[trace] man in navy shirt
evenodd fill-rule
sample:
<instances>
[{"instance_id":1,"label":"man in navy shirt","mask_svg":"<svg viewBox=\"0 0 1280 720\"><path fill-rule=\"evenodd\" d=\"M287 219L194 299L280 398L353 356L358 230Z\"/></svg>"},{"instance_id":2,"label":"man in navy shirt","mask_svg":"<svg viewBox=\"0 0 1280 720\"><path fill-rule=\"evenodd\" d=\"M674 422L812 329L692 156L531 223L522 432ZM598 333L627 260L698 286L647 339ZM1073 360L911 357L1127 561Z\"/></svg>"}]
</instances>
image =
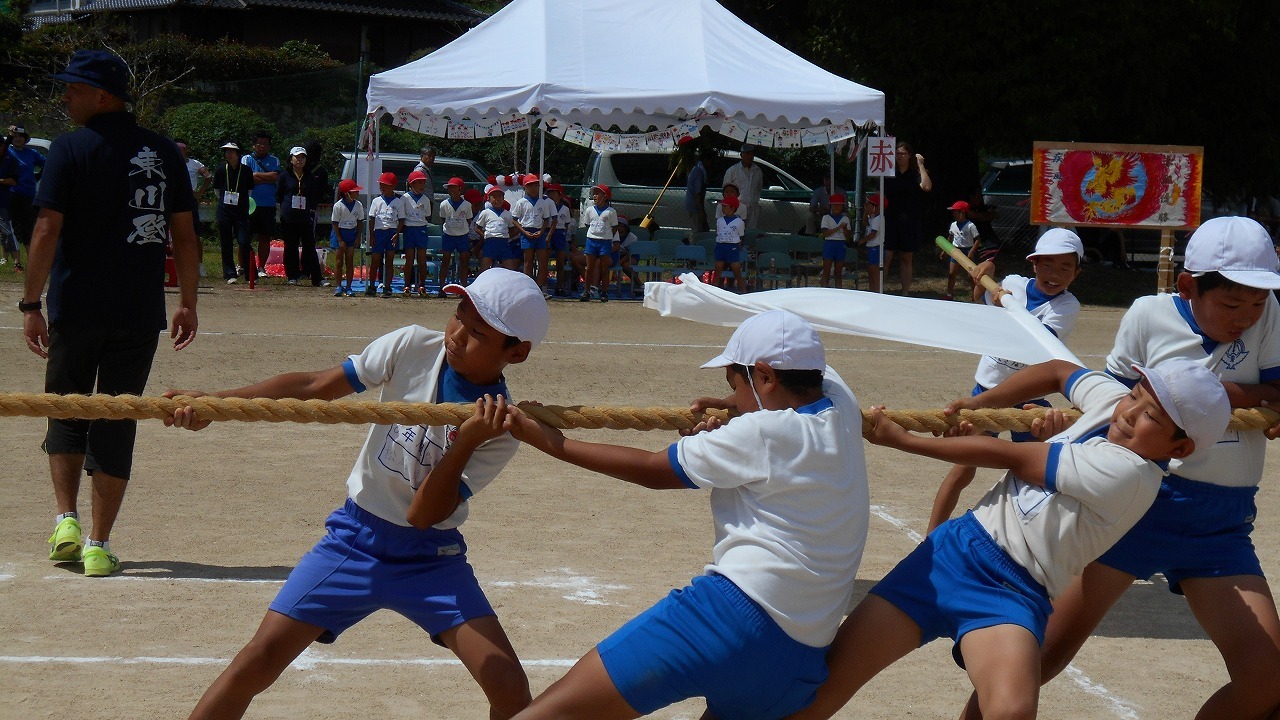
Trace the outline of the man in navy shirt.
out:
<instances>
[{"instance_id":1,"label":"man in navy shirt","mask_svg":"<svg viewBox=\"0 0 1280 720\"><path fill-rule=\"evenodd\" d=\"M13 230L18 243L23 246L30 246L35 218L32 202L36 192L37 183L36 170L45 166L45 157L35 149L28 145L30 137L25 128L21 126L11 128L8 154L17 164L17 177L8 199Z\"/></svg>"},{"instance_id":2,"label":"man in navy shirt","mask_svg":"<svg viewBox=\"0 0 1280 720\"><path fill-rule=\"evenodd\" d=\"M47 361L45 391L64 394L94 392L109 394L142 394L166 318L164 290L166 242L170 235L181 300L170 327L175 349L185 348L196 336L197 264L200 252L193 221L195 202L179 150L167 138L138 126L127 109L129 72L123 60L108 51L77 50L64 72L51 77L67 83L63 98L69 117L82 128L54 140L34 204L39 211L31 244L23 300L19 303L27 346ZM131 470L136 421L50 420L45 441L58 509L49 557L56 562L83 562L85 576L107 576L121 566L107 542L122 501ZM83 549L77 502L82 468L92 476L94 497L92 531ZM39 298L48 278L48 325Z\"/></svg>"},{"instance_id":3,"label":"man in navy shirt","mask_svg":"<svg viewBox=\"0 0 1280 720\"><path fill-rule=\"evenodd\" d=\"M15 263L15 270L22 271L21 259L10 221L9 200L11 191L18 181L18 167L17 160L8 154L9 144L8 136L0 137L0 244L3 244L3 257L0 257L0 265L6 264L11 260Z\"/></svg>"}]
</instances>

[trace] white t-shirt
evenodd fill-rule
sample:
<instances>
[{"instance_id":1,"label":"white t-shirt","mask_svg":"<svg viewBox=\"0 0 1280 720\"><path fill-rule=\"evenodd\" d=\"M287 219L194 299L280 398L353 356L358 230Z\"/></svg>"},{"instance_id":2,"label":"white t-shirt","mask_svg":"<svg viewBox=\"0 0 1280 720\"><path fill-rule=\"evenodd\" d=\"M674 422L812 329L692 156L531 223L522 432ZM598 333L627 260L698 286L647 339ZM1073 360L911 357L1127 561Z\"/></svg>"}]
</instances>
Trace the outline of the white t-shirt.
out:
<instances>
[{"instance_id":1,"label":"white t-shirt","mask_svg":"<svg viewBox=\"0 0 1280 720\"><path fill-rule=\"evenodd\" d=\"M426 193L416 198L411 191L399 197L404 210L405 223L406 227L422 227L428 224L432 215L431 195Z\"/></svg>"},{"instance_id":2,"label":"white t-shirt","mask_svg":"<svg viewBox=\"0 0 1280 720\"><path fill-rule=\"evenodd\" d=\"M1051 599L1057 597L1084 568L1118 541L1147 512L1157 495L1165 470L1155 463L1105 439L1115 405L1130 392L1126 386L1102 372L1081 370L1069 379L1066 395L1084 414L1064 432L1050 439L1050 454L1046 464L1044 488L1024 481L1009 472L973 507L973 513L997 544L1046 588Z\"/></svg>"},{"instance_id":3,"label":"white t-shirt","mask_svg":"<svg viewBox=\"0 0 1280 720\"><path fill-rule=\"evenodd\" d=\"M539 199L532 199L525 195L518 200L512 207L512 214L520 226L524 229L530 231L540 230L549 220L552 214L551 209Z\"/></svg>"},{"instance_id":4,"label":"white t-shirt","mask_svg":"<svg viewBox=\"0 0 1280 720\"><path fill-rule=\"evenodd\" d=\"M556 205L553 202L554 210L554 217L557 230L563 230L567 233L572 233L573 229L573 223L571 209L568 204Z\"/></svg>"},{"instance_id":5,"label":"white t-shirt","mask_svg":"<svg viewBox=\"0 0 1280 720\"><path fill-rule=\"evenodd\" d=\"M513 224L511 213L505 210L497 210L487 205L475 218L476 226L482 229L483 237L487 239L509 239L510 229Z\"/></svg>"},{"instance_id":6,"label":"white t-shirt","mask_svg":"<svg viewBox=\"0 0 1280 720\"><path fill-rule=\"evenodd\" d=\"M400 220L405 220L405 213L404 208L399 197L389 200L380 194L372 200L368 213L369 217L373 224L374 229L383 230L397 228Z\"/></svg>"},{"instance_id":7,"label":"white t-shirt","mask_svg":"<svg viewBox=\"0 0 1280 720\"><path fill-rule=\"evenodd\" d=\"M468 236L470 222L473 217L473 211L469 202L464 199L458 199L456 207L452 199L444 199L439 206L439 213L443 229L443 234L454 237Z\"/></svg>"},{"instance_id":8,"label":"white t-shirt","mask_svg":"<svg viewBox=\"0 0 1280 720\"><path fill-rule=\"evenodd\" d=\"M1050 297L1043 294L1036 288L1034 279L1016 275L1007 275L1000 285L1012 294L1018 303L1022 305L1060 340L1065 343L1077 320L1080 312L1080 303L1069 290ZM993 388L1026 364L991 356L985 356L980 359L975 376L975 381L984 388ZM995 304L988 292L983 298L987 304Z\"/></svg>"},{"instance_id":9,"label":"white t-shirt","mask_svg":"<svg viewBox=\"0 0 1280 720\"><path fill-rule=\"evenodd\" d=\"M1134 362L1147 368L1169 358L1186 358L1202 364L1226 381L1248 384L1266 383L1280 378L1280 309L1274 297L1268 297L1261 318L1238 339L1228 343L1218 343L1200 334L1188 302L1176 295L1164 294L1138 298L1122 318L1113 349L1107 359L1107 371L1127 384L1135 383L1138 376L1129 368ZM1229 487L1248 487L1257 485L1261 480L1267 439L1261 430L1228 430L1210 452L1198 451L1188 458L1170 462L1171 473L1191 480Z\"/></svg>"},{"instance_id":10,"label":"white t-shirt","mask_svg":"<svg viewBox=\"0 0 1280 720\"><path fill-rule=\"evenodd\" d=\"M408 527L407 515L414 493L451 444L457 432L457 426L392 425L372 425L348 479L349 497L364 509L391 523ZM444 371L444 334L418 326L409 326L392 332L373 341L360 354L351 356L344 364L348 379L356 390L362 392L367 388L381 388L379 401L437 402L439 385ZM481 444L465 465L459 490L465 499L484 489L515 454L519 444L508 433ZM464 522L469 513L469 501L463 501L449 518L433 526L438 529L456 528Z\"/></svg>"},{"instance_id":11,"label":"white t-shirt","mask_svg":"<svg viewBox=\"0 0 1280 720\"><path fill-rule=\"evenodd\" d=\"M201 162L193 158L189 158L186 162L186 168L189 175L192 190L197 189L199 180L199 171L205 168Z\"/></svg>"},{"instance_id":12,"label":"white t-shirt","mask_svg":"<svg viewBox=\"0 0 1280 720\"><path fill-rule=\"evenodd\" d=\"M753 205L759 201L763 186L763 174L759 165L753 162L749 170L740 162L728 168L724 176L723 185L733 184L739 189L739 199L742 204Z\"/></svg>"},{"instance_id":13,"label":"white t-shirt","mask_svg":"<svg viewBox=\"0 0 1280 720\"><path fill-rule=\"evenodd\" d=\"M592 204L582 214L582 220L587 229L587 237L591 239L609 241L613 236L614 230L617 225L617 213L612 207L606 206L603 210Z\"/></svg>"},{"instance_id":14,"label":"white t-shirt","mask_svg":"<svg viewBox=\"0 0 1280 720\"><path fill-rule=\"evenodd\" d=\"M340 200L332 205L331 223L340 229L353 229L357 227L358 222L363 221L365 217L363 205L359 200L354 201L349 209L345 200Z\"/></svg>"},{"instance_id":15,"label":"white t-shirt","mask_svg":"<svg viewBox=\"0 0 1280 720\"><path fill-rule=\"evenodd\" d=\"M866 233L869 235L874 232L876 234L865 243L868 248L879 247L883 245L884 239L882 231L883 221L882 216L878 215L871 218L867 221Z\"/></svg>"},{"instance_id":16,"label":"white t-shirt","mask_svg":"<svg viewBox=\"0 0 1280 720\"><path fill-rule=\"evenodd\" d=\"M724 217L718 218L716 222L716 242L726 244L736 244L741 242L745 234L745 224L741 217L734 216L733 218L728 220Z\"/></svg>"},{"instance_id":17,"label":"white t-shirt","mask_svg":"<svg viewBox=\"0 0 1280 720\"><path fill-rule=\"evenodd\" d=\"M845 232L850 230L851 226L848 214L842 214L838 219L826 212L822 217L820 224L820 230L825 231L840 228L843 230L830 235L825 235L823 240L832 241L843 241L847 239Z\"/></svg>"},{"instance_id":18,"label":"white t-shirt","mask_svg":"<svg viewBox=\"0 0 1280 720\"><path fill-rule=\"evenodd\" d=\"M966 250L971 249L979 237L979 233L974 223L966 220L962 228L956 221L951 223L949 229L949 234L951 242L956 248Z\"/></svg>"},{"instance_id":19,"label":"white t-shirt","mask_svg":"<svg viewBox=\"0 0 1280 720\"><path fill-rule=\"evenodd\" d=\"M690 485L711 489L711 508L715 531L713 559L704 572L722 574L760 605L791 638L815 648L830 644L849 603L866 538L869 515L869 498L861 432L862 416L855 396L835 371L827 367L823 387L825 399L799 410L759 411L738 416L719 429L683 438L668 450L673 469Z\"/></svg>"},{"instance_id":20,"label":"white t-shirt","mask_svg":"<svg viewBox=\"0 0 1280 720\"><path fill-rule=\"evenodd\" d=\"M619 244L619 250L625 250L639 240L634 233L628 232L626 236L622 237L620 232L615 232L613 239L613 242Z\"/></svg>"}]
</instances>

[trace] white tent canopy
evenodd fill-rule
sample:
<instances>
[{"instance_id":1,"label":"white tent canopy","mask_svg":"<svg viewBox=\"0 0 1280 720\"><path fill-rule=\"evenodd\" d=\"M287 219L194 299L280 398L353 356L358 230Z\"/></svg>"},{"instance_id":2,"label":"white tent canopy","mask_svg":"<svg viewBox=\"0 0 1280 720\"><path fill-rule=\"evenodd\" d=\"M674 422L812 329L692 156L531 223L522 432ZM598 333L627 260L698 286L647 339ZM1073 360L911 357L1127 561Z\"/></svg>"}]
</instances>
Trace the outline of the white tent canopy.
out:
<instances>
[{"instance_id":1,"label":"white tent canopy","mask_svg":"<svg viewBox=\"0 0 1280 720\"><path fill-rule=\"evenodd\" d=\"M801 129L849 123L885 125L884 94L825 71L770 40L712 0L516 0L450 44L414 62L373 76L367 94L370 115L408 113L421 118L493 118L506 115L543 115L586 126L668 128L681 121L717 116L773 129Z\"/></svg>"}]
</instances>

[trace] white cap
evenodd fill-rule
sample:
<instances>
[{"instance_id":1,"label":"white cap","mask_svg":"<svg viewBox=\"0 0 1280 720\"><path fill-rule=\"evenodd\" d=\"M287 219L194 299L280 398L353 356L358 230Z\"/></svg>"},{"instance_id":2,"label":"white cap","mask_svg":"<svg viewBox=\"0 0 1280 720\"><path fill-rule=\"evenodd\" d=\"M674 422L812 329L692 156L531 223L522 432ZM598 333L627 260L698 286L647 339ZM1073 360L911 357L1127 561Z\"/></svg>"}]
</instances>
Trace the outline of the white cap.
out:
<instances>
[{"instance_id":1,"label":"white cap","mask_svg":"<svg viewBox=\"0 0 1280 720\"><path fill-rule=\"evenodd\" d=\"M742 323L731 337L722 353L700 366L705 369L739 364L751 367L757 362L763 362L772 368L782 370L824 370L826 366L824 349L817 333L807 321L795 314L784 310L773 310L754 315Z\"/></svg>"},{"instance_id":2,"label":"white cap","mask_svg":"<svg viewBox=\"0 0 1280 720\"><path fill-rule=\"evenodd\" d=\"M289 153L290 157L301 155L306 155L307 153L306 148L299 146L295 146L290 149Z\"/></svg>"},{"instance_id":3,"label":"white cap","mask_svg":"<svg viewBox=\"0 0 1280 720\"><path fill-rule=\"evenodd\" d=\"M220 149L227 150L234 150L238 152L242 149L235 143L233 142L228 142L222 145Z\"/></svg>"},{"instance_id":4,"label":"white cap","mask_svg":"<svg viewBox=\"0 0 1280 720\"><path fill-rule=\"evenodd\" d=\"M1226 391L1219 377L1199 363L1183 358L1175 358L1160 362L1150 369L1135 365L1130 366L1144 377L1155 394L1157 400L1170 417L1195 443L1195 453L1210 448L1223 438L1232 413Z\"/></svg>"},{"instance_id":5,"label":"white cap","mask_svg":"<svg viewBox=\"0 0 1280 720\"><path fill-rule=\"evenodd\" d=\"M492 327L506 335L515 337L522 341L529 341L534 348L545 338L549 325L549 310L545 299L536 282L524 273L496 267L484 271L468 286L450 284L443 287L444 292L468 297L482 318Z\"/></svg>"},{"instance_id":6,"label":"white cap","mask_svg":"<svg viewBox=\"0 0 1280 720\"><path fill-rule=\"evenodd\" d=\"M1084 249L1082 241L1076 233L1064 228L1051 228L1038 239L1033 253L1025 257L1029 260L1039 255L1055 255L1072 253L1076 254L1078 260L1082 260L1084 255Z\"/></svg>"},{"instance_id":7,"label":"white cap","mask_svg":"<svg viewBox=\"0 0 1280 720\"><path fill-rule=\"evenodd\" d=\"M1184 269L1193 274L1217 272L1233 282L1253 288L1266 289L1280 289L1280 276L1276 252L1269 235L1263 226L1252 219L1244 217L1217 217L1207 221L1194 232L1188 241L1184 261Z\"/></svg>"}]
</instances>

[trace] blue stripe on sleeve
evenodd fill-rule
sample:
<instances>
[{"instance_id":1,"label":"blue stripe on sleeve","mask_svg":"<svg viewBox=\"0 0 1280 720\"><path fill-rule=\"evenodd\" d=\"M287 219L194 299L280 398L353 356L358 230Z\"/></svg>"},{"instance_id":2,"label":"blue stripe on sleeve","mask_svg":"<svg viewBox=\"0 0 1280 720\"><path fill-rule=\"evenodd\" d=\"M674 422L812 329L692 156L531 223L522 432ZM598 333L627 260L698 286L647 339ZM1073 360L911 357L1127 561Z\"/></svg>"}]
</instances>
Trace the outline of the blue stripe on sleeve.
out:
<instances>
[{"instance_id":1,"label":"blue stripe on sleeve","mask_svg":"<svg viewBox=\"0 0 1280 720\"><path fill-rule=\"evenodd\" d=\"M1069 397L1075 385L1081 377L1090 372L1090 370L1086 368L1080 368L1072 373L1066 382L1063 394Z\"/></svg>"},{"instance_id":2,"label":"blue stripe on sleeve","mask_svg":"<svg viewBox=\"0 0 1280 720\"><path fill-rule=\"evenodd\" d=\"M1114 379L1131 389L1140 383L1140 379L1133 379L1116 375L1108 369L1106 372Z\"/></svg>"},{"instance_id":3,"label":"blue stripe on sleeve","mask_svg":"<svg viewBox=\"0 0 1280 720\"><path fill-rule=\"evenodd\" d=\"M364 392L367 388L360 380L355 369L354 363L349 357L342 365L344 373L350 385L357 393Z\"/></svg>"},{"instance_id":4,"label":"blue stripe on sleeve","mask_svg":"<svg viewBox=\"0 0 1280 720\"><path fill-rule=\"evenodd\" d=\"M690 478L685 470L680 464L678 458L678 442L670 445L668 449L668 458L673 470L681 481L688 487L692 489L698 489L698 487Z\"/></svg>"},{"instance_id":5,"label":"blue stripe on sleeve","mask_svg":"<svg viewBox=\"0 0 1280 720\"><path fill-rule=\"evenodd\" d=\"M1259 370L1259 383L1269 383L1280 379L1280 367L1273 368L1264 368Z\"/></svg>"},{"instance_id":6,"label":"blue stripe on sleeve","mask_svg":"<svg viewBox=\"0 0 1280 720\"><path fill-rule=\"evenodd\" d=\"M470 499L474 493L466 484L465 482L459 482L459 494L462 498L465 501Z\"/></svg>"},{"instance_id":7,"label":"blue stripe on sleeve","mask_svg":"<svg viewBox=\"0 0 1280 720\"><path fill-rule=\"evenodd\" d=\"M1049 449L1049 454L1046 461L1044 477L1044 487L1051 492L1057 492L1056 483L1056 475L1059 463L1059 457L1063 447L1063 443L1051 443Z\"/></svg>"}]
</instances>

